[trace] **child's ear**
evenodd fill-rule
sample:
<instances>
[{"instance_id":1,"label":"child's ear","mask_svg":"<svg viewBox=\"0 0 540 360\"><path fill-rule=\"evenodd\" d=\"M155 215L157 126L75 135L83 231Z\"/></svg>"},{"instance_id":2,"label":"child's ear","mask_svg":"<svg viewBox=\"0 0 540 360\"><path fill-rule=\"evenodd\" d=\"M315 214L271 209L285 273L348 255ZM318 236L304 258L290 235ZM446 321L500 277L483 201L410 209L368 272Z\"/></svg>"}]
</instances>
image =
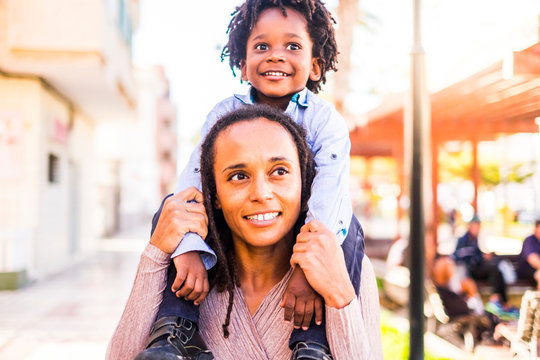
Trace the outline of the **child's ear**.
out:
<instances>
[{"instance_id":1,"label":"child's ear","mask_svg":"<svg viewBox=\"0 0 540 360\"><path fill-rule=\"evenodd\" d=\"M248 81L247 72L246 64L245 60L241 60L240 63L241 76L241 80L246 82Z\"/></svg>"},{"instance_id":2,"label":"child's ear","mask_svg":"<svg viewBox=\"0 0 540 360\"><path fill-rule=\"evenodd\" d=\"M310 74L309 78L313 81L319 81L321 77L321 67L320 63L319 58L312 58L312 62Z\"/></svg>"}]
</instances>

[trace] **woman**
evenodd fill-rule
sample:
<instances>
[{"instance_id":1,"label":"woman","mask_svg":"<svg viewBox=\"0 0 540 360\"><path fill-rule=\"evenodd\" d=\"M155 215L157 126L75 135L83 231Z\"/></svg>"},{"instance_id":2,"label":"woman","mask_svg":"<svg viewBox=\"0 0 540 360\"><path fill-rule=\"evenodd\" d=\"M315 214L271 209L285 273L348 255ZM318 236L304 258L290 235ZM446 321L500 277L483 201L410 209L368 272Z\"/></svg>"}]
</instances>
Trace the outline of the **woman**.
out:
<instances>
[{"instance_id":1,"label":"woman","mask_svg":"<svg viewBox=\"0 0 540 360\"><path fill-rule=\"evenodd\" d=\"M150 243L143 252L132 292L108 350L108 359L131 359L144 348L162 296L170 255L186 232L196 232L208 241L218 256L218 266L209 275L212 289L200 308L200 332L216 359L290 359L288 339L294 325L284 321L280 301L293 265L301 266L310 284L325 300L327 336L334 359L381 359L378 295L372 267L366 256L363 261L360 295L357 299L349 278L341 249L333 234L320 223L313 221L306 224L298 232L313 176L313 161L302 130L278 110L262 106L250 106L230 113L217 122L207 136L202 146L201 177L204 196L194 188L178 193L166 201Z\"/></svg>"}]
</instances>

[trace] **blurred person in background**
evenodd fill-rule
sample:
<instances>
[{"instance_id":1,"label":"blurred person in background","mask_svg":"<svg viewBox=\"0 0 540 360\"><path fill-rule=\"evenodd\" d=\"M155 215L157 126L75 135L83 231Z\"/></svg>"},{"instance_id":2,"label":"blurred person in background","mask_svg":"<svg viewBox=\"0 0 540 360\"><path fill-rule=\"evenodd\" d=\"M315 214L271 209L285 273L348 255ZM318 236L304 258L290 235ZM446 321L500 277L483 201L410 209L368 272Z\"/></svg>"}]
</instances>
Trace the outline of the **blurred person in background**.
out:
<instances>
[{"instance_id":1,"label":"blurred person in background","mask_svg":"<svg viewBox=\"0 0 540 360\"><path fill-rule=\"evenodd\" d=\"M529 281L535 285L536 289L540 291L540 218L535 223L534 233L525 239L523 243L521 252L519 256L519 260L517 272L518 277Z\"/></svg>"},{"instance_id":2,"label":"blurred person in background","mask_svg":"<svg viewBox=\"0 0 540 360\"><path fill-rule=\"evenodd\" d=\"M486 312L475 283L471 278L465 277L461 277L456 270L455 263L451 256L441 256L436 259L433 266L432 279L438 293L441 299L444 309L451 321L460 320L468 322L473 326L472 330L475 337L475 341L479 341L483 339L491 339L495 326L498 321L496 317Z\"/></svg>"},{"instance_id":3,"label":"blurred person in background","mask_svg":"<svg viewBox=\"0 0 540 360\"><path fill-rule=\"evenodd\" d=\"M477 281L488 281L492 287L493 291L486 306L486 310L502 318L516 318L519 314L516 308L509 306L506 289L506 283L502 273L498 265L500 259L492 253L483 253L480 249L478 243L478 237L480 232L481 224L479 217L475 214L468 224L468 229L466 233L458 239L453 258L456 264L465 268L467 276Z\"/></svg>"}]
</instances>

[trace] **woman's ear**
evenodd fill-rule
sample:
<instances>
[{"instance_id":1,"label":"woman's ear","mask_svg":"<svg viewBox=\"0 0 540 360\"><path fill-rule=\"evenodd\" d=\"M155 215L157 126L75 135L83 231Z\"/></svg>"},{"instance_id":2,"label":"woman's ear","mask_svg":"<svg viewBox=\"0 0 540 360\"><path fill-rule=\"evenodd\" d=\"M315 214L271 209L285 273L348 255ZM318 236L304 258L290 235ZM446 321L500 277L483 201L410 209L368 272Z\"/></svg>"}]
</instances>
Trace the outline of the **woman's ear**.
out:
<instances>
[{"instance_id":1,"label":"woman's ear","mask_svg":"<svg viewBox=\"0 0 540 360\"><path fill-rule=\"evenodd\" d=\"M312 62L310 74L309 78L313 81L319 81L321 77L321 67L320 63L319 58L312 58Z\"/></svg>"},{"instance_id":2,"label":"woman's ear","mask_svg":"<svg viewBox=\"0 0 540 360\"><path fill-rule=\"evenodd\" d=\"M221 203L218 197L217 196L216 194L216 198L214 202L214 207L217 209L221 210L222 208Z\"/></svg>"}]
</instances>

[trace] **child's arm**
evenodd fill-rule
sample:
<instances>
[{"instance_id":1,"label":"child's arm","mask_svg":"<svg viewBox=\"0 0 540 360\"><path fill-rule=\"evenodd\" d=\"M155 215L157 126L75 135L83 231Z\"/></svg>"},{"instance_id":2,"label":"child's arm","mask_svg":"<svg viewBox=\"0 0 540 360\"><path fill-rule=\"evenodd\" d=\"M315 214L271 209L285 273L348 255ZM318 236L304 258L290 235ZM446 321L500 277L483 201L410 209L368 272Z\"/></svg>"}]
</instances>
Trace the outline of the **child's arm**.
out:
<instances>
[{"instance_id":1,"label":"child's arm","mask_svg":"<svg viewBox=\"0 0 540 360\"><path fill-rule=\"evenodd\" d=\"M306 223L314 219L320 221L337 236L339 242L342 243L346 236L348 231L353 212L349 193L350 159L350 148L349 131L343 118L330 103L318 111L317 114L313 114L309 122L306 126L308 133L308 140L315 159L317 172L312 185L311 196L308 202L308 210Z\"/></svg>"}]
</instances>

